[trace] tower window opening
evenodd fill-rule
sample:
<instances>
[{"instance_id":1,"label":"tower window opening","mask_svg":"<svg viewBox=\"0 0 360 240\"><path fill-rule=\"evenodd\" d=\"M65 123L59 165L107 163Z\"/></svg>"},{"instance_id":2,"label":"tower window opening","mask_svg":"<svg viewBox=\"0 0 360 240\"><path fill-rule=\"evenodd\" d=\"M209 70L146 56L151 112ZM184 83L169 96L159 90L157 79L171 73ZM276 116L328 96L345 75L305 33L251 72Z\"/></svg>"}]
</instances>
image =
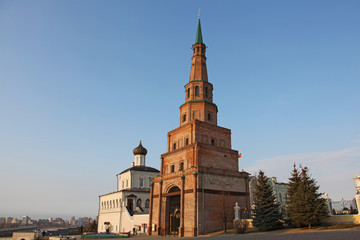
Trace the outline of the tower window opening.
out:
<instances>
[{"instance_id":1,"label":"tower window opening","mask_svg":"<svg viewBox=\"0 0 360 240\"><path fill-rule=\"evenodd\" d=\"M175 170L175 166L173 165L171 165L171 172L172 174Z\"/></svg>"},{"instance_id":2,"label":"tower window opening","mask_svg":"<svg viewBox=\"0 0 360 240\"><path fill-rule=\"evenodd\" d=\"M208 121L211 121L211 115L212 114L208 113Z\"/></svg>"},{"instance_id":3,"label":"tower window opening","mask_svg":"<svg viewBox=\"0 0 360 240\"><path fill-rule=\"evenodd\" d=\"M182 171L184 168L184 164L185 163L181 162L179 167L179 171Z\"/></svg>"},{"instance_id":4,"label":"tower window opening","mask_svg":"<svg viewBox=\"0 0 360 240\"><path fill-rule=\"evenodd\" d=\"M186 120L186 114L184 114L183 117L183 122L187 121Z\"/></svg>"},{"instance_id":5,"label":"tower window opening","mask_svg":"<svg viewBox=\"0 0 360 240\"><path fill-rule=\"evenodd\" d=\"M190 88L188 88L187 91L187 98L190 98Z\"/></svg>"},{"instance_id":6,"label":"tower window opening","mask_svg":"<svg viewBox=\"0 0 360 240\"><path fill-rule=\"evenodd\" d=\"M208 97L208 89L209 88L205 87L205 96Z\"/></svg>"},{"instance_id":7,"label":"tower window opening","mask_svg":"<svg viewBox=\"0 0 360 240\"><path fill-rule=\"evenodd\" d=\"M176 150L176 143L173 143L173 150Z\"/></svg>"},{"instance_id":8,"label":"tower window opening","mask_svg":"<svg viewBox=\"0 0 360 240\"><path fill-rule=\"evenodd\" d=\"M189 139L187 138L186 138L185 143L186 147L189 143Z\"/></svg>"},{"instance_id":9,"label":"tower window opening","mask_svg":"<svg viewBox=\"0 0 360 240\"><path fill-rule=\"evenodd\" d=\"M215 139L211 139L211 145L215 145Z\"/></svg>"},{"instance_id":10,"label":"tower window opening","mask_svg":"<svg viewBox=\"0 0 360 240\"><path fill-rule=\"evenodd\" d=\"M197 85L195 88L195 96L199 96L199 87Z\"/></svg>"}]
</instances>

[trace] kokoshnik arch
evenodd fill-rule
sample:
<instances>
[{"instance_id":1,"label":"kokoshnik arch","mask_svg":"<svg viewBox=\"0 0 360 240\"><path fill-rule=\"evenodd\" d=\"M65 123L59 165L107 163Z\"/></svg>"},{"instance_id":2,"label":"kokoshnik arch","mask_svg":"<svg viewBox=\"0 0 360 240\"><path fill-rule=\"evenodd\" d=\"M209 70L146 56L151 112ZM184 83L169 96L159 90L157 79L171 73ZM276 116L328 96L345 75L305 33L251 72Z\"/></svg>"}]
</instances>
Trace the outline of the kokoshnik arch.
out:
<instances>
[{"instance_id":1,"label":"kokoshnik arch","mask_svg":"<svg viewBox=\"0 0 360 240\"><path fill-rule=\"evenodd\" d=\"M189 81L185 86L185 103L180 106L180 126L167 134L167 152L161 155L161 163L160 176L154 178L151 186L150 199L149 224L148 233L152 235L166 235L175 234L181 236L195 236L219 230L224 228L224 215L228 220L228 226L232 225L234 214L233 208L237 202L242 209L249 209L249 195L248 184L249 174L245 172L239 172L238 161L238 151L231 149L231 130L217 126L217 107L213 102L213 85L208 81L205 52L207 47L203 42L199 15L198 25L195 43L192 47L193 54Z\"/></svg>"}]
</instances>

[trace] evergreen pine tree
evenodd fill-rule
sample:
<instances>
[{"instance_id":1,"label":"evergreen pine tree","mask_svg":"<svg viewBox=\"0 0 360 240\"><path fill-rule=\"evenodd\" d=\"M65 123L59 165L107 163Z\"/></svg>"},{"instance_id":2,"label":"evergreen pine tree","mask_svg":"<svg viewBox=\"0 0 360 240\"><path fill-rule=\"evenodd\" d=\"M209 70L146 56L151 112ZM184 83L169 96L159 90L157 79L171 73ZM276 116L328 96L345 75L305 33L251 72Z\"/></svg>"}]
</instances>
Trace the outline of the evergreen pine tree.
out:
<instances>
[{"instance_id":1,"label":"evergreen pine tree","mask_svg":"<svg viewBox=\"0 0 360 240\"><path fill-rule=\"evenodd\" d=\"M320 224L321 219L327 216L326 204L326 200L320 196L323 194L318 193L319 186L317 186L315 180L309 176L307 167L303 167L301 171L301 181L304 194L304 224L311 228L312 225L316 225Z\"/></svg>"},{"instance_id":2,"label":"evergreen pine tree","mask_svg":"<svg viewBox=\"0 0 360 240\"><path fill-rule=\"evenodd\" d=\"M266 231L278 229L282 227L282 223L281 222L282 216L280 212L280 205L275 201L275 197L273 194L272 187L268 183L268 178L265 176L263 171L260 171L257 177L257 182L255 187L254 200L254 209L253 213L254 213L253 225L261 231Z\"/></svg>"},{"instance_id":3,"label":"evergreen pine tree","mask_svg":"<svg viewBox=\"0 0 360 240\"><path fill-rule=\"evenodd\" d=\"M308 226L310 229L312 225L318 225L321 219L327 216L326 204L326 200L320 196L323 194L318 193L319 186L316 185L316 181L308 175L308 167L301 168L301 173L297 170L295 164L293 170L291 178L289 178L289 185L287 203L287 213L290 218L292 223L299 227L304 226Z\"/></svg>"},{"instance_id":4,"label":"evergreen pine tree","mask_svg":"<svg viewBox=\"0 0 360 240\"><path fill-rule=\"evenodd\" d=\"M287 207L287 216L290 217L292 224L296 225L297 227L301 227L303 222L301 208L302 210L302 192L300 191L301 179L299 171L297 169L295 164L294 163L294 168L289 179L289 187L287 191L287 201L286 199Z\"/></svg>"}]
</instances>

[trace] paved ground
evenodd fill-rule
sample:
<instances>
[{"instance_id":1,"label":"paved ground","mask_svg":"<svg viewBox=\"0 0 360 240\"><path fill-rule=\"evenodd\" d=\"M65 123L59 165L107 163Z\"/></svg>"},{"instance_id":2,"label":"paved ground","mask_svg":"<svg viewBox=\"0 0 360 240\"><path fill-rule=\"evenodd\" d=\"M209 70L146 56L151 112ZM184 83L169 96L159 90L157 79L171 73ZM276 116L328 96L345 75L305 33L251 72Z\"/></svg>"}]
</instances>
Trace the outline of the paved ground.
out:
<instances>
[{"instance_id":1,"label":"paved ground","mask_svg":"<svg viewBox=\"0 0 360 240\"><path fill-rule=\"evenodd\" d=\"M348 229L326 230L292 230L294 231L285 230L269 232L261 233L257 233L237 234L239 235L231 234L224 234L209 236L202 236L195 238L180 238L172 236L163 237L147 236L135 236L131 239L142 240L160 240L181 239L185 239L212 240L216 239L223 240L241 239L262 240L360 240L360 227Z\"/></svg>"}]
</instances>

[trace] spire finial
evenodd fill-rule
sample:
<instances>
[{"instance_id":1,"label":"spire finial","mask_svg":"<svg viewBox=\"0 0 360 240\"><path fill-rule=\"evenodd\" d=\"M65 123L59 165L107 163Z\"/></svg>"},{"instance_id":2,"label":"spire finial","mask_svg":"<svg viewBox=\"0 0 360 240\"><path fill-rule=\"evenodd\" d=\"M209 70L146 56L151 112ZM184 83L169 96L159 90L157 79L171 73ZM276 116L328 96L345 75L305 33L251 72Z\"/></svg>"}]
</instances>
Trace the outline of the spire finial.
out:
<instances>
[{"instance_id":1,"label":"spire finial","mask_svg":"<svg viewBox=\"0 0 360 240\"><path fill-rule=\"evenodd\" d=\"M200 8L199 11L198 16L200 20Z\"/></svg>"}]
</instances>

